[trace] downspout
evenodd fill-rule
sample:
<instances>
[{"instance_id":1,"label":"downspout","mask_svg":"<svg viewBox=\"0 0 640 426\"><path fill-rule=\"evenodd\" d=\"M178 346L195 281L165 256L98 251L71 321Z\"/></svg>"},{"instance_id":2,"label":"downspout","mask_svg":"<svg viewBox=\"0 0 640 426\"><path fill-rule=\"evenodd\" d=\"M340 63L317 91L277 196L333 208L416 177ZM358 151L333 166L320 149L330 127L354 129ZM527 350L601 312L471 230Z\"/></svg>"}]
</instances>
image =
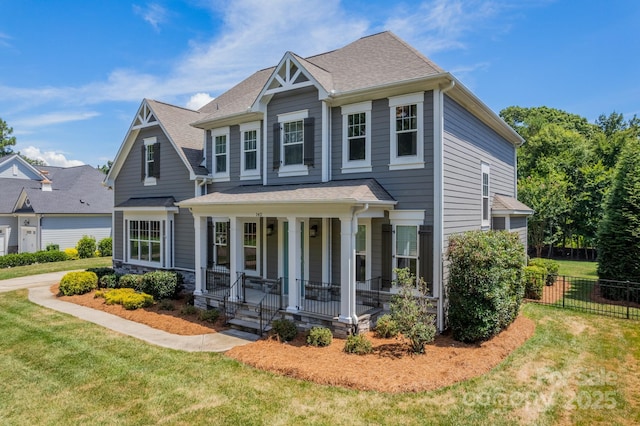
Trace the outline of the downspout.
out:
<instances>
[{"instance_id":1,"label":"downspout","mask_svg":"<svg viewBox=\"0 0 640 426\"><path fill-rule=\"evenodd\" d=\"M358 221L358 215L365 212L369 209L369 203L365 203L363 207L359 209L355 207L352 212L352 236L350 239L351 244L350 253L350 261L351 265L350 272L352 271L355 272L355 254L354 256L355 249L354 242L357 231ZM350 291L353 298L351 301L351 318L353 324L356 328L359 322L358 317L356 313L356 300L355 296L356 290L356 284L355 279L350 283ZM356 278L355 277L355 273L351 274L351 278Z\"/></svg>"},{"instance_id":2,"label":"downspout","mask_svg":"<svg viewBox=\"0 0 640 426\"><path fill-rule=\"evenodd\" d=\"M455 87L455 80L452 79L447 86L434 92L435 102L436 104L434 109L436 116L434 122L434 181L438 185L434 189L434 229L433 278L434 282L438 282L438 294L439 302L437 306L437 326L439 331L444 331L444 316L445 288L443 278L444 232L444 123L444 94Z\"/></svg>"}]
</instances>

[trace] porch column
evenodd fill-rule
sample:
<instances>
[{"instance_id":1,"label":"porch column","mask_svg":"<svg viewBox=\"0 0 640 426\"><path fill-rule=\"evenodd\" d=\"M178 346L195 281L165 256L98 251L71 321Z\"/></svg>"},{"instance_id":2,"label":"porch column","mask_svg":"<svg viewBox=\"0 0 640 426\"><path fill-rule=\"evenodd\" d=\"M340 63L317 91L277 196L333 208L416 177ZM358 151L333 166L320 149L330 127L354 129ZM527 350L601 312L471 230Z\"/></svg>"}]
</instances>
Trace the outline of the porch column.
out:
<instances>
[{"instance_id":1,"label":"porch column","mask_svg":"<svg viewBox=\"0 0 640 426\"><path fill-rule=\"evenodd\" d=\"M330 267L331 263L330 261L331 257L330 246L331 248L330 241L331 232L330 225L330 218L323 218L321 226L322 232L321 231L322 245L322 283L329 283L331 280L331 272Z\"/></svg>"},{"instance_id":2,"label":"porch column","mask_svg":"<svg viewBox=\"0 0 640 426\"><path fill-rule=\"evenodd\" d=\"M300 305L300 286L296 280L301 277L300 246L301 242L300 237L300 230L301 222L297 217L293 217L287 217L288 225L288 249L289 253L288 260L288 271L285 271L288 277L289 286L288 287L289 292L287 312L298 312Z\"/></svg>"},{"instance_id":3,"label":"porch column","mask_svg":"<svg viewBox=\"0 0 640 426\"><path fill-rule=\"evenodd\" d=\"M348 324L353 324L353 318L355 315L355 270L354 266L355 262L355 236L351 215L344 217L340 217L341 231L341 280L340 284L341 296L339 321Z\"/></svg>"},{"instance_id":4,"label":"porch column","mask_svg":"<svg viewBox=\"0 0 640 426\"><path fill-rule=\"evenodd\" d=\"M202 295L205 285L204 281L205 277L205 270L207 263L207 217L195 216L194 219L195 243L195 278L196 278L194 295Z\"/></svg>"},{"instance_id":5,"label":"porch column","mask_svg":"<svg viewBox=\"0 0 640 426\"><path fill-rule=\"evenodd\" d=\"M237 279L237 272L241 269L243 244L241 224L237 217L233 216L229 218L229 241L227 243L230 248L229 253L229 273L230 285L233 285ZM231 289L230 296L230 300L239 300L241 294L237 285Z\"/></svg>"}]
</instances>

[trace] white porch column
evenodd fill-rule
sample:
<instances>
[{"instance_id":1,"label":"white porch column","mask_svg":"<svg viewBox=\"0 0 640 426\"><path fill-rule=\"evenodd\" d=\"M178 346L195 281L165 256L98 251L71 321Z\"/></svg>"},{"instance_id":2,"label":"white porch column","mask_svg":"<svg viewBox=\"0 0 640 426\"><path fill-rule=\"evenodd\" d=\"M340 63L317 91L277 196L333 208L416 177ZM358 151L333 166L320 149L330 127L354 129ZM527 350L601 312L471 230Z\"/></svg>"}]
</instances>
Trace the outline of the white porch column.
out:
<instances>
[{"instance_id":1,"label":"white porch column","mask_svg":"<svg viewBox=\"0 0 640 426\"><path fill-rule=\"evenodd\" d=\"M330 244L331 238L330 218L323 218L321 226L322 231L321 235L322 241L322 283L329 283L331 280L330 260L331 258Z\"/></svg>"},{"instance_id":2,"label":"white porch column","mask_svg":"<svg viewBox=\"0 0 640 426\"><path fill-rule=\"evenodd\" d=\"M195 216L194 219L195 243L195 275L196 279L194 295L202 295L205 284L204 282L205 276L205 269L207 265L207 218L202 216Z\"/></svg>"},{"instance_id":3,"label":"white porch column","mask_svg":"<svg viewBox=\"0 0 640 426\"><path fill-rule=\"evenodd\" d=\"M340 284L341 296L339 321L348 324L353 324L353 318L355 315L355 270L354 266L355 262L355 236L352 224L352 219L350 215L345 217L340 217L341 229L341 280Z\"/></svg>"},{"instance_id":4,"label":"white porch column","mask_svg":"<svg viewBox=\"0 0 640 426\"><path fill-rule=\"evenodd\" d=\"M229 259L229 263L230 285L233 285L237 279L237 272L241 270L242 256L242 248L243 244L241 224L237 217L233 216L228 219L230 220L229 225L229 240L227 243L230 248ZM237 285L231 290L230 297L231 300L238 300L240 297L240 290Z\"/></svg>"},{"instance_id":5,"label":"white porch column","mask_svg":"<svg viewBox=\"0 0 640 426\"><path fill-rule=\"evenodd\" d=\"M298 312L300 304L300 288L299 284L296 280L301 277L300 246L301 242L300 237L300 231L301 221L296 217L291 216L287 217L288 223L288 249L289 253L288 260L288 271L286 271L289 283L288 288L289 292L288 305L286 309L289 312Z\"/></svg>"}]
</instances>

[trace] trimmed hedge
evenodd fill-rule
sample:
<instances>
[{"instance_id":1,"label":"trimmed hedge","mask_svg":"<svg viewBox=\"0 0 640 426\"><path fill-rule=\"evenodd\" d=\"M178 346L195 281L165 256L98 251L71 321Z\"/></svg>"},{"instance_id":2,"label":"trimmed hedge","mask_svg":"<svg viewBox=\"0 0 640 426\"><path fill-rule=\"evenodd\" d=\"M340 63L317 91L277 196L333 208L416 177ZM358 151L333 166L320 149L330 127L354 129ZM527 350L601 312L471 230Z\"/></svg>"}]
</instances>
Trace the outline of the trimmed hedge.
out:
<instances>
[{"instance_id":1,"label":"trimmed hedge","mask_svg":"<svg viewBox=\"0 0 640 426\"><path fill-rule=\"evenodd\" d=\"M118 287L127 288L132 288L136 289L139 288L142 279L142 275L134 274L125 274L119 278L118 283Z\"/></svg>"},{"instance_id":2,"label":"trimmed hedge","mask_svg":"<svg viewBox=\"0 0 640 426\"><path fill-rule=\"evenodd\" d=\"M154 271L143 274L139 284L135 288L139 291L152 295L157 300L169 298L175 298L182 289L183 283L183 279L182 275L176 272L166 271Z\"/></svg>"},{"instance_id":3,"label":"trimmed hedge","mask_svg":"<svg viewBox=\"0 0 640 426\"><path fill-rule=\"evenodd\" d=\"M113 304L119 304L128 310L133 310L144 307L150 306L153 304L154 300L152 296L144 293L137 292L131 288L121 288L119 289L113 289L102 291L97 291L94 297L101 297L105 299L105 303L110 305Z\"/></svg>"},{"instance_id":4,"label":"trimmed hedge","mask_svg":"<svg viewBox=\"0 0 640 426\"><path fill-rule=\"evenodd\" d=\"M48 263L68 260L68 256L64 252L56 251L40 251L33 253L14 253L0 256L0 269L21 266L25 266L38 263Z\"/></svg>"},{"instance_id":5,"label":"trimmed hedge","mask_svg":"<svg viewBox=\"0 0 640 426\"><path fill-rule=\"evenodd\" d=\"M82 271L80 272L70 272L64 275L61 280L59 286L59 292L66 296L84 294L92 290L97 288L98 280L97 275L93 272Z\"/></svg>"},{"instance_id":6,"label":"trimmed hedge","mask_svg":"<svg viewBox=\"0 0 640 426\"><path fill-rule=\"evenodd\" d=\"M554 284L559 270L559 263L554 261L550 259L537 258L533 258L528 261L528 266L534 266L539 267L544 269L544 278L546 285L550 286Z\"/></svg>"},{"instance_id":7,"label":"trimmed hedge","mask_svg":"<svg viewBox=\"0 0 640 426\"><path fill-rule=\"evenodd\" d=\"M544 267L528 265L524 270L526 279L525 296L527 299L542 300L543 290L547 274L547 270Z\"/></svg>"},{"instance_id":8,"label":"trimmed hedge","mask_svg":"<svg viewBox=\"0 0 640 426\"><path fill-rule=\"evenodd\" d=\"M448 257L450 264L448 285L449 307L448 320L455 339L465 342L474 342L488 339L497 334L513 322L517 316L524 295L525 285L524 267L525 253L517 234L500 231L472 231L451 236L449 240Z\"/></svg>"}]
</instances>

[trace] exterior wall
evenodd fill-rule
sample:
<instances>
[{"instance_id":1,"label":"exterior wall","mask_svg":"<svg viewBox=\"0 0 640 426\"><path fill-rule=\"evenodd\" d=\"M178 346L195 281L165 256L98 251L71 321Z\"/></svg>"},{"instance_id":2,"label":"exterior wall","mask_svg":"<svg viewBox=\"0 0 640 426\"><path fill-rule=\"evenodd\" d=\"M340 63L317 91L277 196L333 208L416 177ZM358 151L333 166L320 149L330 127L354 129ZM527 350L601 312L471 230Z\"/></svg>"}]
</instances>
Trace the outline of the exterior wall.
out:
<instances>
[{"instance_id":1,"label":"exterior wall","mask_svg":"<svg viewBox=\"0 0 640 426\"><path fill-rule=\"evenodd\" d=\"M310 225L317 225L318 229L316 238L309 235L309 275L308 279L312 281L321 282L322 280L322 230L322 221L319 219L310 219Z\"/></svg>"},{"instance_id":2,"label":"exterior wall","mask_svg":"<svg viewBox=\"0 0 640 426\"><path fill-rule=\"evenodd\" d=\"M18 221L17 217L11 216L0 216L0 226L10 226L8 245L7 249L7 253L16 253L18 250Z\"/></svg>"},{"instance_id":3,"label":"exterior wall","mask_svg":"<svg viewBox=\"0 0 640 426\"><path fill-rule=\"evenodd\" d=\"M173 196L178 201L193 197L195 193L194 182L190 180L189 171L165 135L157 125L140 131L116 179L114 191L114 202L116 206L131 198L162 197ZM195 266L195 253L193 217L187 209L180 209L179 214L175 215L175 224L173 232L175 244L175 260L174 267L178 269L193 270ZM156 185L145 186L141 178L141 148L144 139L155 136L160 144L160 175ZM122 214L117 214L114 236L114 254L117 258L122 259L123 234L122 229Z\"/></svg>"},{"instance_id":4,"label":"exterior wall","mask_svg":"<svg viewBox=\"0 0 640 426\"><path fill-rule=\"evenodd\" d=\"M41 244L40 250L44 250L48 244L58 244L61 250L75 247L80 239L85 235L90 236L95 238L97 242L104 238L113 236L111 231L112 220L111 215L93 216L82 216L66 215L64 216L44 216L41 220L40 230L41 232L40 244Z\"/></svg>"},{"instance_id":5,"label":"exterior wall","mask_svg":"<svg viewBox=\"0 0 640 426\"><path fill-rule=\"evenodd\" d=\"M224 190L236 186L240 184L241 164L241 157L243 152L241 134L239 125L234 125L229 127L229 182L216 182L208 186L208 192ZM211 130L206 130L206 167L212 174L213 168L212 163L214 156L214 152L213 139L211 135ZM261 184L263 170L262 151L260 151L260 155L257 161L259 170L261 171L261 175L253 179L242 180L242 184ZM263 132L263 126L261 121L259 133L260 135L260 150L263 148L262 143L264 137Z\"/></svg>"},{"instance_id":6,"label":"exterior wall","mask_svg":"<svg viewBox=\"0 0 640 426\"><path fill-rule=\"evenodd\" d=\"M528 247L527 222L527 217L523 217L517 216L519 217L510 217L510 228L511 232L517 232L519 236L520 240L523 244L526 250Z\"/></svg>"},{"instance_id":7,"label":"exterior wall","mask_svg":"<svg viewBox=\"0 0 640 426\"><path fill-rule=\"evenodd\" d=\"M122 211L114 211L114 217L113 224L114 226L112 231L113 237L113 243L112 248L113 254L112 258L114 261L123 261L124 251L122 242L123 238L124 222L124 216ZM115 244L117 240L120 244Z\"/></svg>"},{"instance_id":8,"label":"exterior wall","mask_svg":"<svg viewBox=\"0 0 640 426\"><path fill-rule=\"evenodd\" d=\"M18 160L14 159L12 160L3 162L0 166L0 178L10 178L31 180L35 180L40 181L40 177L34 173L31 169ZM16 165L16 173L14 176L14 165Z\"/></svg>"}]
</instances>

